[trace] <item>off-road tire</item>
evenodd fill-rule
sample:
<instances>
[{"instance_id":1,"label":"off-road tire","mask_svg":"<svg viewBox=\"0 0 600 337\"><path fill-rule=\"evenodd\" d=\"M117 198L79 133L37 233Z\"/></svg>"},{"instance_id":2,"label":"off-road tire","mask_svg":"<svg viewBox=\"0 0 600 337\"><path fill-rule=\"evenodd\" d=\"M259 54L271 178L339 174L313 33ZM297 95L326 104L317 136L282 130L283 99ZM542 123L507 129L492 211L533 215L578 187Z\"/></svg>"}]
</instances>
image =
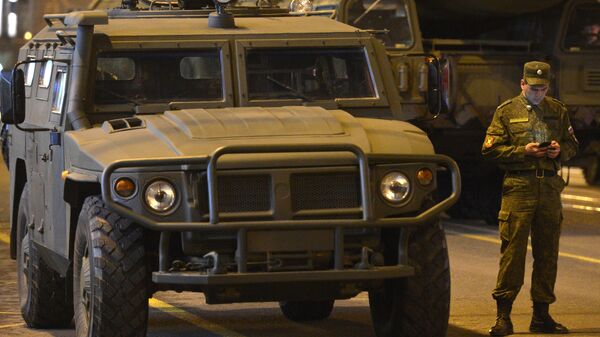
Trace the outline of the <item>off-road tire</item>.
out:
<instances>
[{"instance_id":1,"label":"off-road tire","mask_svg":"<svg viewBox=\"0 0 600 337\"><path fill-rule=\"evenodd\" d=\"M85 200L78 221L74 249L73 292L75 315L76 337L108 337L125 336L129 337L146 336L148 313L148 278L143 240L144 236L143 229L129 220L109 211L100 197L92 196Z\"/></svg>"},{"instance_id":2,"label":"off-road tire","mask_svg":"<svg viewBox=\"0 0 600 337\"><path fill-rule=\"evenodd\" d=\"M325 319L329 317L334 307L334 299L329 300L318 300L310 301L312 300L302 301L283 301L279 303L280 308L285 317L293 321L301 322L304 321L316 321Z\"/></svg>"},{"instance_id":3,"label":"off-road tire","mask_svg":"<svg viewBox=\"0 0 600 337\"><path fill-rule=\"evenodd\" d=\"M28 196L28 187L26 183L20 198L17 219L17 277L22 317L28 326L34 328L65 328L70 326L73 318L72 295L71 282L70 278L63 278L43 261L31 239L28 226L30 222L30 216Z\"/></svg>"},{"instance_id":4,"label":"off-road tire","mask_svg":"<svg viewBox=\"0 0 600 337\"><path fill-rule=\"evenodd\" d=\"M450 306L450 276L448 255L445 234L438 220L436 223L424 225L414 230L409 239L408 256L410 264L415 268L416 274L412 277L386 280L382 288L376 289L369 292L371 315L375 332L378 337L445 337L447 332Z\"/></svg>"}]
</instances>

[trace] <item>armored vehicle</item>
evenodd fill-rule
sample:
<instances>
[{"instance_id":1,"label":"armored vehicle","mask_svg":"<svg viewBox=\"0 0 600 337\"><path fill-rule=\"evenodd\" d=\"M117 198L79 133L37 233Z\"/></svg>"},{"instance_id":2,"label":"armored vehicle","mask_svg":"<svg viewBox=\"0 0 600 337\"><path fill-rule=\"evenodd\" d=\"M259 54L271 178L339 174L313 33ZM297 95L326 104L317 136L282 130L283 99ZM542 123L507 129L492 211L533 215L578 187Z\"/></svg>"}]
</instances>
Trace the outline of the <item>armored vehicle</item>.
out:
<instances>
[{"instance_id":1,"label":"armored vehicle","mask_svg":"<svg viewBox=\"0 0 600 337\"><path fill-rule=\"evenodd\" d=\"M384 46L371 33L319 16L294 16L277 7L229 7L206 8L206 2L181 1L179 6L154 0L151 7L136 1L123 1L123 8L106 11L87 11L45 16L48 25L20 50L18 65L2 78L2 121L11 124L8 138L10 176L11 256L17 260L22 315L31 328L67 327L74 317L77 336L143 336L146 332L149 299L157 290L202 291L208 304L253 301L279 301L284 316L296 321L324 319L330 315L336 299L346 299L368 290L374 329L378 336L445 336L448 323L450 292L449 264L444 232L437 217L460 197L460 176L456 162L435 152L425 133L409 123L398 121L405 113ZM433 201L441 170L448 172L454 190L443 201ZM433 77L431 97L437 95Z\"/></svg>"},{"instance_id":2,"label":"armored vehicle","mask_svg":"<svg viewBox=\"0 0 600 337\"><path fill-rule=\"evenodd\" d=\"M437 152L448 155L457 161L464 177L463 192L459 201L448 213L456 217L483 218L495 224L499 208L502 173L494 164L483 161L480 153L485 131L497 106L518 93L523 64L532 60L545 60L552 65L554 76L550 94L564 102L569 109L572 124L580 143L580 153L569 164L581 167L589 184L600 184L600 70L598 63L600 48L600 3L595 0L508 1L440 0L315 0L313 6L315 12L329 11L334 19L373 32L385 43L402 103L411 122L427 132ZM423 53L436 56L441 60L443 83L442 87L444 111L448 112L433 120L426 109L427 96L423 95L427 70L422 57Z\"/></svg>"}]
</instances>

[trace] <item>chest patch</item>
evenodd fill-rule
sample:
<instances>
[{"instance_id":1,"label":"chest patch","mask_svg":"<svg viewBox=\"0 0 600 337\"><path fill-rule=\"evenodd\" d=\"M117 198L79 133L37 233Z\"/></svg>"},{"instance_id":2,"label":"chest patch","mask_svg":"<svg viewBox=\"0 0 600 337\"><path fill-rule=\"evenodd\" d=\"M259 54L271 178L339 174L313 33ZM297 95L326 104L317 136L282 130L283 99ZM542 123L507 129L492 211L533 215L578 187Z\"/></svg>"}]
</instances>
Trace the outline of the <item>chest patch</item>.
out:
<instances>
[{"instance_id":1,"label":"chest patch","mask_svg":"<svg viewBox=\"0 0 600 337\"><path fill-rule=\"evenodd\" d=\"M511 124L514 123L522 123L530 121L528 117L523 117L521 118L510 118L509 121Z\"/></svg>"}]
</instances>

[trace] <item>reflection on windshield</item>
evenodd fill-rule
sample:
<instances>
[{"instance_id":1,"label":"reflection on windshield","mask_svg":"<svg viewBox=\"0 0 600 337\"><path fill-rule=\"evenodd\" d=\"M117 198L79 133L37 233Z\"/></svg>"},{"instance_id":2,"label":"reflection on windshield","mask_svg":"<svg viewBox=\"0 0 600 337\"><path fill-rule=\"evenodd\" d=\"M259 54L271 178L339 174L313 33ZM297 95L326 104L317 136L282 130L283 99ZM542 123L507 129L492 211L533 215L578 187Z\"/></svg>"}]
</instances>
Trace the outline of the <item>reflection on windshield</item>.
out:
<instances>
[{"instance_id":1,"label":"reflection on windshield","mask_svg":"<svg viewBox=\"0 0 600 337\"><path fill-rule=\"evenodd\" d=\"M321 100L332 100L336 98L354 98L375 97L375 92L364 50L360 48L340 48L336 49L326 48L317 49L313 48L290 48L286 49L247 49L246 59L249 100L266 99L284 99L297 98L304 101Z\"/></svg>"},{"instance_id":2,"label":"reflection on windshield","mask_svg":"<svg viewBox=\"0 0 600 337\"><path fill-rule=\"evenodd\" d=\"M147 103L166 103L176 101L208 101L221 100L223 96L221 68L219 50L212 50L168 52L117 52L103 53L98 56L97 65L95 99L97 104L133 103L137 105Z\"/></svg>"},{"instance_id":3,"label":"reflection on windshield","mask_svg":"<svg viewBox=\"0 0 600 337\"><path fill-rule=\"evenodd\" d=\"M600 51L600 5L584 5L577 8L570 17L567 33L565 39L565 48L570 51L591 50Z\"/></svg>"}]
</instances>

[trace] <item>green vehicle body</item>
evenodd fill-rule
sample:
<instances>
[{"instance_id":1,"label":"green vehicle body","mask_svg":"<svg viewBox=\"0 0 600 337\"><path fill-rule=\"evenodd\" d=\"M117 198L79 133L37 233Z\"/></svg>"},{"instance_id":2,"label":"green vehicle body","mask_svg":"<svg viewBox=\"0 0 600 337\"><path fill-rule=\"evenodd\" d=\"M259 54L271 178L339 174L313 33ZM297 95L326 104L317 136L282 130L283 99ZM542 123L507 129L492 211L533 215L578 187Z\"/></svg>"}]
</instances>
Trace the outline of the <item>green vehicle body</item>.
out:
<instances>
[{"instance_id":1,"label":"green vehicle body","mask_svg":"<svg viewBox=\"0 0 600 337\"><path fill-rule=\"evenodd\" d=\"M210 304L250 301L280 301L284 315L295 320L327 318L335 299L349 298L370 290L374 325L378 336L445 335L449 309L449 275L447 249L437 215L451 207L460 195L460 173L453 159L436 153L425 132L402 120L409 118L395 81L393 66L383 45L370 33L321 16L292 16L280 8L233 8L236 28L209 27L207 16L213 10L129 10L91 11L45 16L48 25L18 52L21 65L3 83L2 118L10 127L7 139L10 179L11 255L18 260L23 317L31 327L63 326L69 317L43 318L38 311L75 302L76 332L94 336L110 335L104 328L123 328L122 323L88 318L112 312L132 325L132 313L121 314L119 305L100 306L102 292L87 288L84 281L102 274L111 282L104 264L90 264L89 260L108 261L106 247L114 244L124 262L115 267L127 283L141 277L140 286L111 297L111 301L142 293L140 322L124 335L145 335L146 297L160 290L202 291ZM398 172L407 178L409 194L395 202L385 199L382 181ZM74 294L50 301L42 289L32 289L31 279L52 278L54 294L73 283ZM437 203L433 198L441 169L448 173L453 192ZM162 212L153 207L173 191L171 204ZM393 196L407 190L397 181L392 184ZM125 194L117 193L124 181L135 186ZM136 257L136 273L127 273L126 264ZM419 296L419 310L411 310L410 296ZM406 282L415 287L427 287L427 296L409 289ZM86 316L77 313L84 298ZM424 322L411 329L416 316ZM149 188L160 180L158 191Z\"/></svg>"}]
</instances>

